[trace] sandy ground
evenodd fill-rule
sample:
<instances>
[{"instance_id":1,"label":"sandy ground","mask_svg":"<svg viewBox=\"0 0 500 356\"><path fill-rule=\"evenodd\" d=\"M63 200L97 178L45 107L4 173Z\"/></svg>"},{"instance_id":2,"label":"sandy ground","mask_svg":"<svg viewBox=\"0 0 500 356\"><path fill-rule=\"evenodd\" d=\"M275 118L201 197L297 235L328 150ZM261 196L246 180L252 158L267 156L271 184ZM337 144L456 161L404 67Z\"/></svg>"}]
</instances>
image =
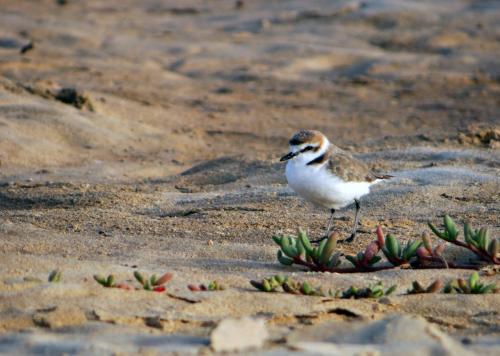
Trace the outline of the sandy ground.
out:
<instances>
[{"instance_id":1,"label":"sandy ground","mask_svg":"<svg viewBox=\"0 0 500 356\"><path fill-rule=\"evenodd\" d=\"M342 247L342 252L355 253L373 239L377 224L404 239L419 237L428 221L438 222L445 212L460 221L469 220L476 226L490 226L493 236L499 236L500 186L500 5L493 1L245 1L240 9L231 1L11 1L2 1L0 16L0 353L93 353L210 352L208 334L221 319L246 315L264 317L271 336L261 353L303 352L361 354L371 351L395 355L411 349L416 354L500 353L499 295L475 296L435 295L404 296L413 279L424 282L470 275L467 270L391 271L350 275L306 273L295 267L286 268L276 263L272 234L295 232L300 226L316 237L324 230L328 214L302 201L287 187L279 157L287 151L287 139L299 128L316 129L376 169L396 176L363 200L363 213L358 241ZM337 289L381 281L398 284L396 295L386 300L333 300L326 298L258 293L247 282L278 273ZM92 280L93 273L114 274L121 281L131 280L133 271L175 273L167 294L104 289ZM189 283L205 283L216 278L230 288L220 292L191 293L185 286ZM347 236L354 215L351 206L337 213L336 228ZM48 273L57 267L63 270L62 283L46 283ZM63 88L76 88L75 98L64 94ZM31 42L34 47L21 55L20 49ZM499 281L498 275L481 277L490 282Z\"/></svg>"}]
</instances>

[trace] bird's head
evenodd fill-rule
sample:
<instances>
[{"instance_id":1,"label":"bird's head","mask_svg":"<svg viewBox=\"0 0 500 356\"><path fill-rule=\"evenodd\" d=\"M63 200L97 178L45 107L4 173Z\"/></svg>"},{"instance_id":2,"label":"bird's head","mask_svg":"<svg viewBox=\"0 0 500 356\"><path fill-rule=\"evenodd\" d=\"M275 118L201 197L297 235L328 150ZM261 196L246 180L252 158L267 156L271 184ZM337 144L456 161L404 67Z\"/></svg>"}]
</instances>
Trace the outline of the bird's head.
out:
<instances>
[{"instance_id":1,"label":"bird's head","mask_svg":"<svg viewBox=\"0 0 500 356\"><path fill-rule=\"evenodd\" d=\"M300 130L292 136L292 137L289 141L289 152L285 156L281 157L280 161L287 161L291 159L303 160L308 162L324 153L328 147L329 143L328 139L321 132L313 130Z\"/></svg>"}]
</instances>

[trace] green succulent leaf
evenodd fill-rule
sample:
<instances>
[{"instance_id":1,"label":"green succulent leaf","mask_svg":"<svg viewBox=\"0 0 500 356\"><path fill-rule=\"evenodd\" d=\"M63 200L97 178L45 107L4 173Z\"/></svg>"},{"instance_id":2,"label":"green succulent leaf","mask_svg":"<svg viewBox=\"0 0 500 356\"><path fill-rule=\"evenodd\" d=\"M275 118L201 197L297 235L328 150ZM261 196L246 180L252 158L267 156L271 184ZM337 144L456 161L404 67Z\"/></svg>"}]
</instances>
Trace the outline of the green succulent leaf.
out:
<instances>
[{"instance_id":1,"label":"green succulent leaf","mask_svg":"<svg viewBox=\"0 0 500 356\"><path fill-rule=\"evenodd\" d=\"M444 289L443 292L443 293L450 294L455 293L454 288L449 284L447 284Z\"/></svg>"},{"instance_id":2,"label":"green succulent leaf","mask_svg":"<svg viewBox=\"0 0 500 356\"><path fill-rule=\"evenodd\" d=\"M51 271L51 272L48 277L48 281L51 282L55 283L60 282L62 276L62 272L59 270L58 269Z\"/></svg>"},{"instance_id":3,"label":"green succulent leaf","mask_svg":"<svg viewBox=\"0 0 500 356\"><path fill-rule=\"evenodd\" d=\"M464 225L464 237L466 242L470 244L471 243L470 240L472 240L474 235L475 235L475 231L473 230L471 225L469 222L465 222Z\"/></svg>"},{"instance_id":4,"label":"green succulent leaf","mask_svg":"<svg viewBox=\"0 0 500 356\"><path fill-rule=\"evenodd\" d=\"M298 256L303 256L305 253L305 248L300 240L301 239L296 239L296 247L298 254Z\"/></svg>"},{"instance_id":5,"label":"green succulent leaf","mask_svg":"<svg viewBox=\"0 0 500 356\"><path fill-rule=\"evenodd\" d=\"M440 232L432 223L428 222L428 225L431 230L432 230L435 235L442 239L447 240L445 241L450 241L446 233Z\"/></svg>"},{"instance_id":6,"label":"green succulent leaf","mask_svg":"<svg viewBox=\"0 0 500 356\"><path fill-rule=\"evenodd\" d=\"M286 255L289 257L294 258L298 256L298 252L296 248L291 245L290 239L289 237L285 237L282 239L282 243L281 247L285 255Z\"/></svg>"},{"instance_id":7,"label":"green succulent leaf","mask_svg":"<svg viewBox=\"0 0 500 356\"><path fill-rule=\"evenodd\" d=\"M312 253L313 247L307 235L303 230L299 230L298 234L298 238L305 249L306 253L310 255Z\"/></svg>"},{"instance_id":8,"label":"green succulent leaf","mask_svg":"<svg viewBox=\"0 0 500 356\"><path fill-rule=\"evenodd\" d=\"M481 228L479 231L479 239L478 243L480 248L484 250L487 250L489 243L489 230L486 228Z\"/></svg>"},{"instance_id":9,"label":"green succulent leaf","mask_svg":"<svg viewBox=\"0 0 500 356\"><path fill-rule=\"evenodd\" d=\"M450 241L454 241L457 237L459 232L458 231L455 223L450 216L446 215L445 215L443 219L445 227L447 233L447 237L448 237Z\"/></svg>"},{"instance_id":10,"label":"green succulent leaf","mask_svg":"<svg viewBox=\"0 0 500 356\"><path fill-rule=\"evenodd\" d=\"M318 247L314 247L312 251L311 256L315 261L318 261L320 255L319 250L319 248Z\"/></svg>"},{"instance_id":11,"label":"green succulent leaf","mask_svg":"<svg viewBox=\"0 0 500 356\"><path fill-rule=\"evenodd\" d=\"M157 278L156 274L153 274L150 278L150 284L152 285L156 285Z\"/></svg>"},{"instance_id":12,"label":"green succulent leaf","mask_svg":"<svg viewBox=\"0 0 500 356\"><path fill-rule=\"evenodd\" d=\"M412 289L410 289L408 290L408 294L413 294L424 293L425 291L424 287L417 281L413 281L412 284Z\"/></svg>"},{"instance_id":13,"label":"green succulent leaf","mask_svg":"<svg viewBox=\"0 0 500 356\"><path fill-rule=\"evenodd\" d=\"M280 249L277 253L277 258L278 260L281 264L289 266L293 264L294 261L293 260L289 258L284 256L282 251Z\"/></svg>"},{"instance_id":14,"label":"green succulent leaf","mask_svg":"<svg viewBox=\"0 0 500 356\"><path fill-rule=\"evenodd\" d=\"M327 241L327 239L323 239L320 243L318 247L318 259L321 256L326 245Z\"/></svg>"},{"instance_id":15,"label":"green succulent leaf","mask_svg":"<svg viewBox=\"0 0 500 356\"><path fill-rule=\"evenodd\" d=\"M474 272L469 278L469 285L470 289L472 289L476 288L476 286L479 280L479 276L477 272Z\"/></svg>"},{"instance_id":16,"label":"green succulent leaf","mask_svg":"<svg viewBox=\"0 0 500 356\"><path fill-rule=\"evenodd\" d=\"M392 286L388 288L385 292L385 295L389 295L393 293L397 288L397 285L392 285Z\"/></svg>"},{"instance_id":17,"label":"green succulent leaf","mask_svg":"<svg viewBox=\"0 0 500 356\"><path fill-rule=\"evenodd\" d=\"M277 275L273 277L275 278L275 279L280 285L286 282L287 278L281 275Z\"/></svg>"},{"instance_id":18,"label":"green succulent leaf","mask_svg":"<svg viewBox=\"0 0 500 356\"><path fill-rule=\"evenodd\" d=\"M379 256L374 256L373 258L368 261L368 263L370 266L375 264L381 260L381 257Z\"/></svg>"},{"instance_id":19,"label":"green succulent leaf","mask_svg":"<svg viewBox=\"0 0 500 356\"><path fill-rule=\"evenodd\" d=\"M305 282L303 284L302 282L302 287L300 289L301 292L306 295L310 295L314 292L312 288L309 283Z\"/></svg>"},{"instance_id":20,"label":"green succulent leaf","mask_svg":"<svg viewBox=\"0 0 500 356\"><path fill-rule=\"evenodd\" d=\"M111 275L113 274L109 275L106 281L106 286L111 287L115 284L114 283L115 279L113 275Z\"/></svg>"},{"instance_id":21,"label":"green succulent leaf","mask_svg":"<svg viewBox=\"0 0 500 356\"><path fill-rule=\"evenodd\" d=\"M254 280L250 280L250 284L254 287L259 290L264 291L264 288L262 283Z\"/></svg>"},{"instance_id":22,"label":"green succulent leaf","mask_svg":"<svg viewBox=\"0 0 500 356\"><path fill-rule=\"evenodd\" d=\"M400 246L398 241L393 235L389 234L386 238L385 244L389 253L392 257L400 257Z\"/></svg>"},{"instance_id":23,"label":"green succulent leaf","mask_svg":"<svg viewBox=\"0 0 500 356\"><path fill-rule=\"evenodd\" d=\"M468 244L477 248L481 248L480 243L480 238L478 232L475 233L475 234L471 236L471 238L467 241L466 241Z\"/></svg>"},{"instance_id":24,"label":"green succulent leaf","mask_svg":"<svg viewBox=\"0 0 500 356\"><path fill-rule=\"evenodd\" d=\"M409 240L403 252L403 258L405 261L409 261L410 259L416 255L416 250L422 245L422 241L419 241L417 240L412 242L410 241Z\"/></svg>"},{"instance_id":25,"label":"green succulent leaf","mask_svg":"<svg viewBox=\"0 0 500 356\"><path fill-rule=\"evenodd\" d=\"M282 240L283 236L272 236L273 241L278 245L281 246L282 242Z\"/></svg>"},{"instance_id":26,"label":"green succulent leaf","mask_svg":"<svg viewBox=\"0 0 500 356\"><path fill-rule=\"evenodd\" d=\"M492 293L496 287L496 284L494 283L486 285L482 285L478 292L479 294L483 294Z\"/></svg>"},{"instance_id":27,"label":"green succulent leaf","mask_svg":"<svg viewBox=\"0 0 500 356\"><path fill-rule=\"evenodd\" d=\"M95 281L102 285L102 286L106 286L106 280L103 276L99 275L94 275L93 277Z\"/></svg>"},{"instance_id":28,"label":"green succulent leaf","mask_svg":"<svg viewBox=\"0 0 500 356\"><path fill-rule=\"evenodd\" d=\"M134 271L134 276L136 279L140 284L144 285L145 281L143 276L142 275L139 271Z\"/></svg>"},{"instance_id":29,"label":"green succulent leaf","mask_svg":"<svg viewBox=\"0 0 500 356\"><path fill-rule=\"evenodd\" d=\"M336 237L335 235L331 235L326 241L326 243L323 249L320 257L320 261L324 264L328 263L336 247Z\"/></svg>"}]
</instances>

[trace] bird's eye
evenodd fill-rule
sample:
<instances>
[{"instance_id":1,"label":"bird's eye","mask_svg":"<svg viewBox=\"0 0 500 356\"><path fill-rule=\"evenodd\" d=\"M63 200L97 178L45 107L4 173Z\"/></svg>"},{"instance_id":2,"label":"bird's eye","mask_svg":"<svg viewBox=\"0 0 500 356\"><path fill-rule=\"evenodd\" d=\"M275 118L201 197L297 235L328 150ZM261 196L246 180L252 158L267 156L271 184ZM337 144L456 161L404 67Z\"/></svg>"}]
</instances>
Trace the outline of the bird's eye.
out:
<instances>
[{"instance_id":1,"label":"bird's eye","mask_svg":"<svg viewBox=\"0 0 500 356\"><path fill-rule=\"evenodd\" d=\"M304 152L312 150L314 147L312 146L307 146L300 151L303 152Z\"/></svg>"}]
</instances>

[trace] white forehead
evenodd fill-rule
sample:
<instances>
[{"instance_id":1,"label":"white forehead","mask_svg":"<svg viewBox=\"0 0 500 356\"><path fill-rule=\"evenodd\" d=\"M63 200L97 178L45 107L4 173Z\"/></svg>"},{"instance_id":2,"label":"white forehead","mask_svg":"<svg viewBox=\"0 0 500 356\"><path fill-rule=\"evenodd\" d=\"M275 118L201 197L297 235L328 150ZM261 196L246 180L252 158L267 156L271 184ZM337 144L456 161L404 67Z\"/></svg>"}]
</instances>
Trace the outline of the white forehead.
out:
<instances>
[{"instance_id":1,"label":"white forehead","mask_svg":"<svg viewBox=\"0 0 500 356\"><path fill-rule=\"evenodd\" d=\"M300 151L305 148L309 146L315 147L323 146L327 141L328 140L324 140L320 142L317 141L313 142L306 142L296 145L290 144L289 147L291 152L295 152Z\"/></svg>"}]
</instances>

